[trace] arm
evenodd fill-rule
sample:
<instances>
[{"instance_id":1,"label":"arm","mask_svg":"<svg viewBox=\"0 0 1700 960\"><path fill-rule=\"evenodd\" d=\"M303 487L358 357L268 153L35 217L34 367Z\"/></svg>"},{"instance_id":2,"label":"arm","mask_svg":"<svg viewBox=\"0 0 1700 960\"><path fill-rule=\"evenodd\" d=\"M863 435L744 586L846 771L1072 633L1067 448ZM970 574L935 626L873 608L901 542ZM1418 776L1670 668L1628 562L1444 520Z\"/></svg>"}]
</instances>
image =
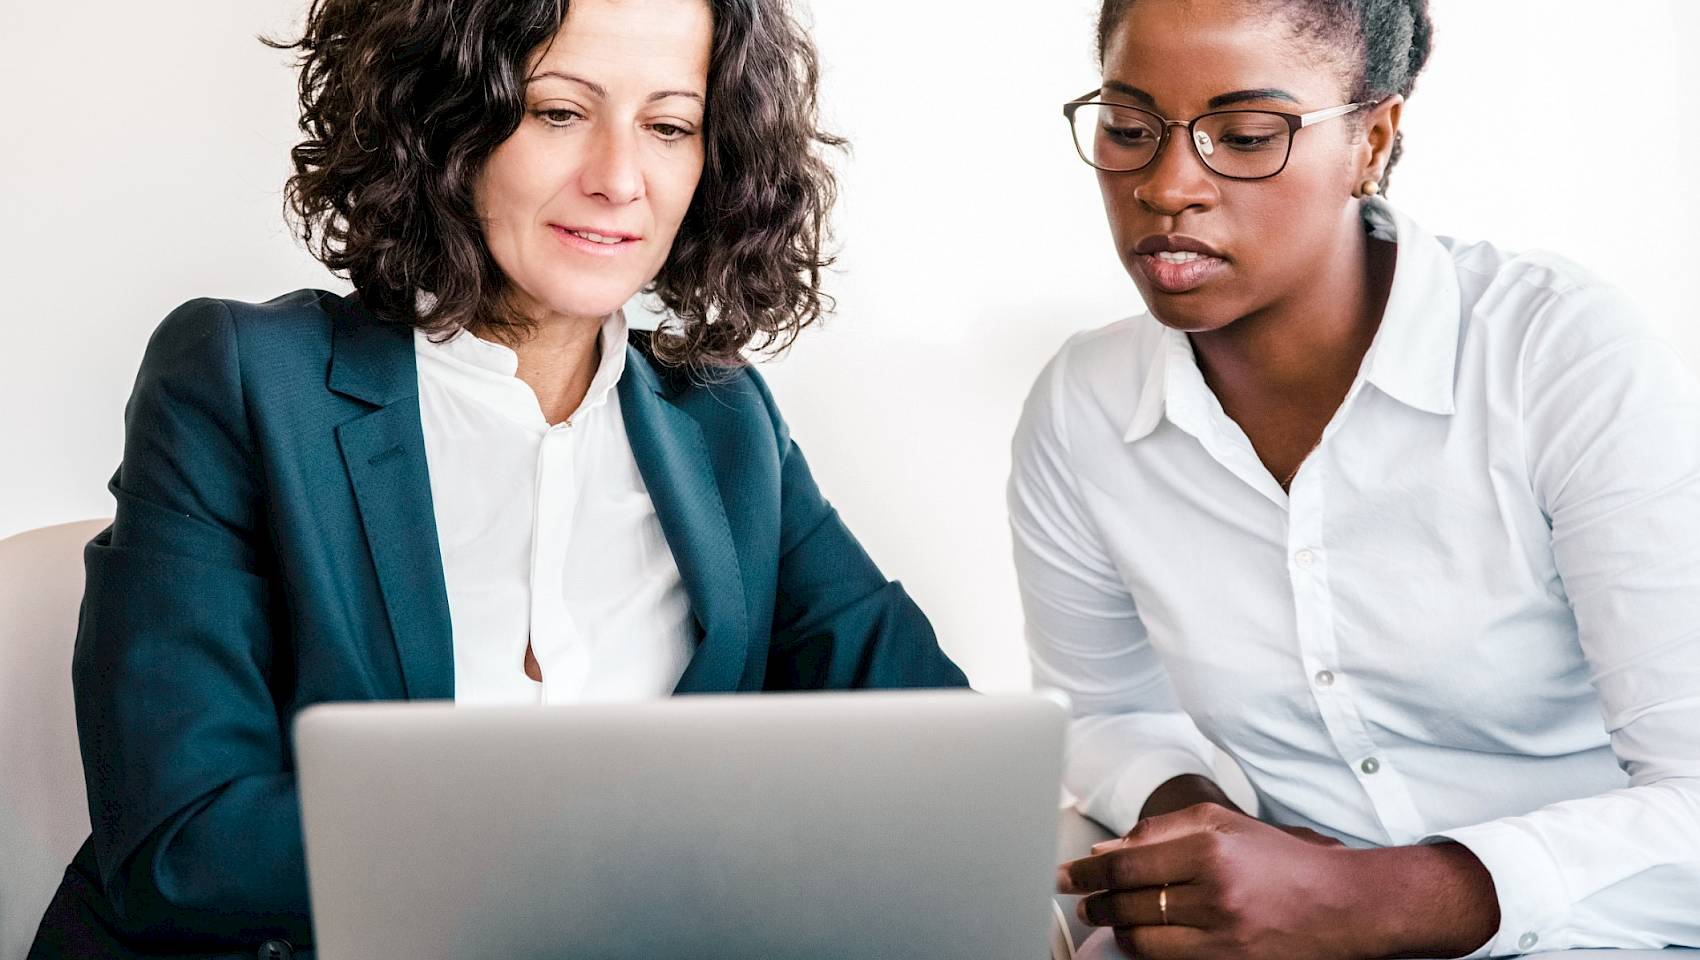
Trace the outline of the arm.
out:
<instances>
[{"instance_id":1,"label":"arm","mask_svg":"<svg viewBox=\"0 0 1700 960\"><path fill-rule=\"evenodd\" d=\"M1549 316L1525 345L1522 388L1530 476L1550 520L1556 565L1573 609L1613 747L1631 782L1627 788L1552 804L1540 810L1443 832L1419 846L1360 851L1305 845L1230 811L1203 804L1144 821L1126 841L1069 865L1062 889L1090 894L1083 909L1094 923L1117 926L1122 942L1146 957L1250 956L1493 956L1570 948L1700 946L1700 721L1700 446L1700 386L1668 347L1624 328L1624 306L1600 291L1564 294ZM1208 892L1202 899L1177 895L1166 926L1156 911L1164 883Z\"/></svg>"},{"instance_id":2,"label":"arm","mask_svg":"<svg viewBox=\"0 0 1700 960\"><path fill-rule=\"evenodd\" d=\"M216 301L195 301L167 317L149 344L127 412L124 460L110 486L118 504L113 526L88 546L86 587L73 665L75 696L99 878L131 936L203 944L285 937L302 944L310 940L305 872L293 775L268 677L274 652L272 588L262 502L246 419L233 325L227 309Z\"/></svg>"},{"instance_id":3,"label":"arm","mask_svg":"<svg viewBox=\"0 0 1700 960\"><path fill-rule=\"evenodd\" d=\"M772 635L765 685L766 690L945 687L966 687L966 677L940 649L930 623L899 584L886 579L817 488L801 450L794 443L762 378L752 370L748 374L760 393L773 423L781 468L781 514L780 553Z\"/></svg>"},{"instance_id":4,"label":"arm","mask_svg":"<svg viewBox=\"0 0 1700 960\"><path fill-rule=\"evenodd\" d=\"M1059 876L1059 893L1086 894L1077 909L1087 924L1116 927L1116 940L1133 955L1151 960L1200 960L1204 958L1367 957L1458 956L1486 940L1496 924L1491 878L1468 851L1456 844L1360 851L1307 840L1208 802L1143 820L1124 839L1096 845L1091 856L1065 864Z\"/></svg>"},{"instance_id":5,"label":"arm","mask_svg":"<svg viewBox=\"0 0 1700 960\"><path fill-rule=\"evenodd\" d=\"M1086 512L1070 462L1062 395L1070 348L1065 347L1040 376L1029 397L1013 443L1013 464L1008 493L1016 569L1024 608L1034 687L1060 690L1070 698L1074 717L1070 726L1064 785L1077 797L1078 810L1119 834L1130 829L1159 786L1183 775L1207 780L1212 774L1213 748L1180 707L1133 603Z\"/></svg>"},{"instance_id":6,"label":"arm","mask_svg":"<svg viewBox=\"0 0 1700 960\"><path fill-rule=\"evenodd\" d=\"M1445 832L1484 862L1496 884L1503 923L1484 951L1494 954L1543 949L1700 945L1700 748L1700 386L1672 349L1623 323L1633 310L1604 290L1581 290L1565 295L1530 336L1524 359L1524 421L1530 474L1551 526L1554 558L1574 615L1613 750L1630 779L1628 788L1552 805L1536 812Z\"/></svg>"}]
</instances>

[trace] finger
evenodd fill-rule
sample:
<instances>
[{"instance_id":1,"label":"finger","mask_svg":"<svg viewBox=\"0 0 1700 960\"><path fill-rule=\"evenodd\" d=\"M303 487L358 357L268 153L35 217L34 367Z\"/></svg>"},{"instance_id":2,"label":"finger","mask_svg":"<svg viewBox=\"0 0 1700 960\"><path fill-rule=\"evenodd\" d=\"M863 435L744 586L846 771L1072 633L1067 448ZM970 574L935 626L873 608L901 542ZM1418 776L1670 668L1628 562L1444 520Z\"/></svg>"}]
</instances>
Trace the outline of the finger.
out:
<instances>
[{"instance_id":1,"label":"finger","mask_svg":"<svg viewBox=\"0 0 1700 960\"><path fill-rule=\"evenodd\" d=\"M1222 820L1243 815L1214 803L1202 803L1171 813L1146 818L1140 821L1124 836L1099 842L1091 847L1091 853L1096 854L1124 846L1148 845L1182 837L1219 824Z\"/></svg>"},{"instance_id":2,"label":"finger","mask_svg":"<svg viewBox=\"0 0 1700 960\"><path fill-rule=\"evenodd\" d=\"M1220 827L1229 821L1250 819L1244 814L1207 801L1174 812L1146 818L1138 822L1123 839L1126 845L1137 846L1158 844Z\"/></svg>"},{"instance_id":3,"label":"finger","mask_svg":"<svg viewBox=\"0 0 1700 960\"><path fill-rule=\"evenodd\" d=\"M1082 922L1092 926L1181 925L1204 926L1203 920L1208 913L1203 892L1196 884L1181 884L1164 887L1122 891L1104 891L1082 898L1077 905L1077 912Z\"/></svg>"},{"instance_id":4,"label":"finger","mask_svg":"<svg viewBox=\"0 0 1700 960\"><path fill-rule=\"evenodd\" d=\"M1201 833L1149 846L1128 845L1064 864L1058 869L1058 893L1090 893L1102 890L1123 890L1183 883L1196 878Z\"/></svg>"},{"instance_id":5,"label":"finger","mask_svg":"<svg viewBox=\"0 0 1700 960\"><path fill-rule=\"evenodd\" d=\"M1172 926L1141 926L1116 928L1116 940L1126 953L1143 960L1217 960L1225 954L1218 948L1213 948L1209 934L1196 928Z\"/></svg>"}]
</instances>

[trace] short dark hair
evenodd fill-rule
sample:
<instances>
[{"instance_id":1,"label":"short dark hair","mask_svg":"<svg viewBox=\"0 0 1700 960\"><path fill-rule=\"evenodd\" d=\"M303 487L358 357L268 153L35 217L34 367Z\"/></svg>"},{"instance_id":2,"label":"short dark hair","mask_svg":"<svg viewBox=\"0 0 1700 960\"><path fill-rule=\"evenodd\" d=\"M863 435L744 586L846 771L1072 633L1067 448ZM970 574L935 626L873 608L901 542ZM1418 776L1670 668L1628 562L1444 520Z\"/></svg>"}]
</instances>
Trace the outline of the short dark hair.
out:
<instances>
[{"instance_id":1,"label":"short dark hair","mask_svg":"<svg viewBox=\"0 0 1700 960\"><path fill-rule=\"evenodd\" d=\"M286 186L286 211L316 259L351 281L365 306L380 317L438 333L469 326L524 333L532 322L509 307L509 283L486 246L474 201L474 183L487 157L518 128L524 112L524 82L532 53L554 38L565 18L569 0L313 0L301 38L269 45L299 51L299 127L305 138L291 150L294 171ZM741 365L746 349L782 351L832 304L820 288L820 273L833 259L822 250L837 183L817 148L845 143L818 127L818 60L813 45L782 0L707 0L713 16L703 175L666 262L648 289L674 317L663 331L638 341L660 362L702 370Z\"/></svg>"},{"instance_id":2,"label":"short dark hair","mask_svg":"<svg viewBox=\"0 0 1700 960\"><path fill-rule=\"evenodd\" d=\"M1433 29L1428 0L1260 0L1265 8L1288 15L1301 34L1321 42L1352 68L1347 95L1352 101L1376 101L1394 94L1409 96L1432 51ZM1098 20L1097 49L1100 62L1116 29L1135 0L1103 0ZM1403 133L1397 135L1380 184L1385 190L1393 167L1403 152Z\"/></svg>"}]
</instances>

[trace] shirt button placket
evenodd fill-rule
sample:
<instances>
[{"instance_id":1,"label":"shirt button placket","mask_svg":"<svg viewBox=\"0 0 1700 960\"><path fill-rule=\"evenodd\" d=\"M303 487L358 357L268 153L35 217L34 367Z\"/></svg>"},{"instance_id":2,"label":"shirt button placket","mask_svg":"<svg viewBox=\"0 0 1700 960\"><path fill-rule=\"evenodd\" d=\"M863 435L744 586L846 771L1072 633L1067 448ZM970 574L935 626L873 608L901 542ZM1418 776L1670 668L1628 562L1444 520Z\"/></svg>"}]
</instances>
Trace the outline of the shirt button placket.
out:
<instances>
[{"instance_id":1,"label":"shirt button placket","mask_svg":"<svg viewBox=\"0 0 1700 960\"><path fill-rule=\"evenodd\" d=\"M543 667L545 704L566 693L576 678L562 674L562 668L570 662L576 637L570 636L569 620L564 615L561 586L576 498L572 438L567 421L544 432L540 453L537 523L532 575L533 641L543 638L542 649L536 650Z\"/></svg>"},{"instance_id":2,"label":"shirt button placket","mask_svg":"<svg viewBox=\"0 0 1700 960\"><path fill-rule=\"evenodd\" d=\"M1376 745L1368 740L1355 703L1345 690L1335 688L1339 679L1328 665L1339 663L1338 639L1335 633L1332 600L1328 586L1328 553L1322 548L1325 495L1329 471L1325 451L1318 449L1307 464L1305 483L1294 485L1289 501L1289 570L1297 613L1299 654L1310 667L1313 694L1323 726L1343 761L1364 782L1372 812L1378 820L1386 821L1373 781L1379 781L1382 761L1373 755Z\"/></svg>"}]
</instances>

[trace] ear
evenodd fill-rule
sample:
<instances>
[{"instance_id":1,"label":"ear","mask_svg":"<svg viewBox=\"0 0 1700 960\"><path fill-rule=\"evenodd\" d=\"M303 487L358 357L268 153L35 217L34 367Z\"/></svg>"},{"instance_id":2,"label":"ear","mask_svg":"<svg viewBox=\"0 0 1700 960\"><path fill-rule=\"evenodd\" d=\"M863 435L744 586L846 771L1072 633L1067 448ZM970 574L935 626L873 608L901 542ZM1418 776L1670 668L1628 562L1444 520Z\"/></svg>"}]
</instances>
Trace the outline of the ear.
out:
<instances>
[{"instance_id":1,"label":"ear","mask_svg":"<svg viewBox=\"0 0 1700 960\"><path fill-rule=\"evenodd\" d=\"M1364 122L1365 136L1361 153L1361 163L1360 180L1382 181L1388 168L1397 139L1404 100L1402 95L1392 94L1371 109Z\"/></svg>"}]
</instances>

